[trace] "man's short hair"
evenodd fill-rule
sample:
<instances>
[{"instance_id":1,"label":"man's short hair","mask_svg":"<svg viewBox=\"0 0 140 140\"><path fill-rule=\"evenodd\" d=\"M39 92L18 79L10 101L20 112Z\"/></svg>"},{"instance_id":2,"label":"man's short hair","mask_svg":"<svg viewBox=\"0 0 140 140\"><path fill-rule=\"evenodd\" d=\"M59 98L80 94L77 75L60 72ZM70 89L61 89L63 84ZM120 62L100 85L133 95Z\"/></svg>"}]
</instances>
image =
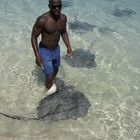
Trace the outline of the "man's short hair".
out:
<instances>
[{"instance_id":1,"label":"man's short hair","mask_svg":"<svg viewBox=\"0 0 140 140\"><path fill-rule=\"evenodd\" d=\"M54 0L49 0L49 4L52 4ZM61 3L61 0L60 1Z\"/></svg>"}]
</instances>

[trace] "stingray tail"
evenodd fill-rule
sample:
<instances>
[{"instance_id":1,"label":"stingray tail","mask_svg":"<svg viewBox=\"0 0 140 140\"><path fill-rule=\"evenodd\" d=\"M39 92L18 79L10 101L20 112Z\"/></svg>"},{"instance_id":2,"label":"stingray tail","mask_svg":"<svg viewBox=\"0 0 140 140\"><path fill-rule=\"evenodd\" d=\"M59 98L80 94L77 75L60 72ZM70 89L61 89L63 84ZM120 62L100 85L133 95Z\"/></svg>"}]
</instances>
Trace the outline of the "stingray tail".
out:
<instances>
[{"instance_id":1,"label":"stingray tail","mask_svg":"<svg viewBox=\"0 0 140 140\"><path fill-rule=\"evenodd\" d=\"M20 116L15 115L11 115L0 112L0 115L2 115L8 118L14 119L17 120L25 121L32 120L39 120L39 118L32 118Z\"/></svg>"}]
</instances>

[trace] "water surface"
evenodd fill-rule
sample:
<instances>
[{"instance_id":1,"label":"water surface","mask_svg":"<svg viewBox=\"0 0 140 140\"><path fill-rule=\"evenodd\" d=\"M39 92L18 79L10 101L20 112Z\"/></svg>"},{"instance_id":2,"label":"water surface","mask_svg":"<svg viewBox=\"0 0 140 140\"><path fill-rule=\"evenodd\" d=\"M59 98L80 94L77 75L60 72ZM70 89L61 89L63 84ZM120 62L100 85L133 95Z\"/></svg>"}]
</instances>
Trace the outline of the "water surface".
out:
<instances>
[{"instance_id":1,"label":"water surface","mask_svg":"<svg viewBox=\"0 0 140 140\"><path fill-rule=\"evenodd\" d=\"M65 0L62 12L66 14L68 18L68 31L71 43L74 50L81 50L87 54L86 58L82 57L80 58L88 61L88 57L95 56L96 67L79 67L80 63L77 62L78 66L72 66L62 57L61 67L57 77L61 78L66 84L71 85L83 93L88 99L91 104L91 106L86 116L75 120L70 119L61 121L47 123L40 121L21 121L10 119L0 115L0 139L5 140L94 140L140 140L140 86L140 54L139 56L140 48L140 8L139 10L140 0L134 0L73 0L71 1ZM36 107L44 94L44 76L39 68L34 64L34 54L30 43L31 29L37 17L49 10L47 0L10 0L12 1L1 0L0 9L0 66L1 64L0 73L0 112L28 117L36 117L37 113ZM133 11L131 15L124 14L124 16L116 16L113 14L116 8L120 9L122 11L127 8ZM60 42L61 48L61 56L65 55L66 48L61 40ZM76 23L76 25L71 27L69 23ZM76 26L82 27L82 28L76 28Z\"/></svg>"}]
</instances>

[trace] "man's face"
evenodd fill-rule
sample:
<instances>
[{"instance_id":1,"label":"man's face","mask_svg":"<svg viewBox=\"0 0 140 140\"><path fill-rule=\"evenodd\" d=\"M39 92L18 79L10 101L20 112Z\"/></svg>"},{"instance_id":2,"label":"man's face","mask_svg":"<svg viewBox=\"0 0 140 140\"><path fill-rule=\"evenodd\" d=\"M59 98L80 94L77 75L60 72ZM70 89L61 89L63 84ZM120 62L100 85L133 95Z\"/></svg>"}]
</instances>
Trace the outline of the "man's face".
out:
<instances>
[{"instance_id":1,"label":"man's face","mask_svg":"<svg viewBox=\"0 0 140 140\"><path fill-rule=\"evenodd\" d=\"M51 0L51 2L49 4L50 9L53 15L56 16L60 16L62 5L61 0Z\"/></svg>"}]
</instances>

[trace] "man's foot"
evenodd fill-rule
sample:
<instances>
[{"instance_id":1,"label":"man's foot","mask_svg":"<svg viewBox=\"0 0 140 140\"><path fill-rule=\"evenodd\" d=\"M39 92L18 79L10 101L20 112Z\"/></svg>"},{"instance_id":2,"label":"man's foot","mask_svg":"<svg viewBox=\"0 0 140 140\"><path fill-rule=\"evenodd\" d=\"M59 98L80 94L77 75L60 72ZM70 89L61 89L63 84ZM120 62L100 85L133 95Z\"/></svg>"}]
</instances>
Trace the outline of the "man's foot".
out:
<instances>
[{"instance_id":1,"label":"man's foot","mask_svg":"<svg viewBox=\"0 0 140 140\"><path fill-rule=\"evenodd\" d=\"M57 91L57 87L55 83L54 82L50 89L45 92L45 93L47 96L53 94Z\"/></svg>"}]
</instances>

